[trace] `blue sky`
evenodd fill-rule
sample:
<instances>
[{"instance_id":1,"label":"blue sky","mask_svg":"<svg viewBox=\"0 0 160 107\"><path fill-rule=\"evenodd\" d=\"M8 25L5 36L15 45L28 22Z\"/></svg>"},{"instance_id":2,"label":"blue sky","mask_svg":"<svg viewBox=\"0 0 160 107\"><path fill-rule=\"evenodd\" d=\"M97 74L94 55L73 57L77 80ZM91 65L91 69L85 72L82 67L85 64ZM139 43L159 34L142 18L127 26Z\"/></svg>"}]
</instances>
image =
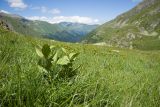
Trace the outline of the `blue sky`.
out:
<instances>
[{"instance_id":1,"label":"blue sky","mask_svg":"<svg viewBox=\"0 0 160 107\"><path fill-rule=\"evenodd\" d=\"M1 11L17 14L32 20L40 20L47 21L51 23L56 23L64 21L75 22L91 24L99 23L101 24L114 18L118 15L129 10L138 4L141 0L0 0L0 7Z\"/></svg>"}]
</instances>

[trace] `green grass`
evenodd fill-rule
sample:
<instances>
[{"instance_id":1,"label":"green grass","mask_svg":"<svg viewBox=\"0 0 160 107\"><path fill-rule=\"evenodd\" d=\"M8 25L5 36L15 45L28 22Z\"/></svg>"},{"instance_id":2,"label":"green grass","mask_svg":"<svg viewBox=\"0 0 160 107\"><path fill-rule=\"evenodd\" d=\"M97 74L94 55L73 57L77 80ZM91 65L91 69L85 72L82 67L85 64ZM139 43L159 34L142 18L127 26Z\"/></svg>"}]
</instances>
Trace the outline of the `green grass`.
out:
<instances>
[{"instance_id":1,"label":"green grass","mask_svg":"<svg viewBox=\"0 0 160 107\"><path fill-rule=\"evenodd\" d=\"M156 36L155 37L145 36L136 40L134 40L133 45L135 48L143 50L160 50L160 38Z\"/></svg>"},{"instance_id":2,"label":"green grass","mask_svg":"<svg viewBox=\"0 0 160 107\"><path fill-rule=\"evenodd\" d=\"M55 107L101 107L107 106L108 107L160 107L160 59L159 51L145 51L122 49L115 48L101 47L89 45L54 42L47 40L21 36L21 35L6 31L0 29L0 106L12 106L42 107L46 106ZM77 75L74 80L67 82L58 83L57 86L52 85L55 83L48 84L44 82L43 76L37 66L38 57L36 54L34 46L36 44L46 44L46 43L55 45L62 46L71 51L75 51L80 53L80 54L77 60L74 64L74 66L81 65ZM121 52L116 52L112 50L118 50Z\"/></svg>"}]
</instances>

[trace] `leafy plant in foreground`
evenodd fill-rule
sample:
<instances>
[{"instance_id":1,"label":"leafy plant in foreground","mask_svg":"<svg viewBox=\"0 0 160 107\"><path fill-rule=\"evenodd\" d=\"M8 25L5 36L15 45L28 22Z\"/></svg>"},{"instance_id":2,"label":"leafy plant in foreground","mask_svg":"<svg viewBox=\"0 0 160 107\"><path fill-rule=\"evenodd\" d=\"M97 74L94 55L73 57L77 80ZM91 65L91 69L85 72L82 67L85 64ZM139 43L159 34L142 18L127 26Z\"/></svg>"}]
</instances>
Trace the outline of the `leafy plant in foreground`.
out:
<instances>
[{"instance_id":1,"label":"leafy plant in foreground","mask_svg":"<svg viewBox=\"0 0 160 107\"><path fill-rule=\"evenodd\" d=\"M44 76L47 80L48 82L52 82L54 80L63 80L70 79L76 75L76 72L78 68L74 69L73 68L73 63L77 57L78 55L78 53L70 53L65 49L61 47L51 46L50 46L46 44L41 47L39 46L36 47L36 51L39 57L40 57L38 63L39 66L42 70L44 74Z\"/></svg>"}]
</instances>

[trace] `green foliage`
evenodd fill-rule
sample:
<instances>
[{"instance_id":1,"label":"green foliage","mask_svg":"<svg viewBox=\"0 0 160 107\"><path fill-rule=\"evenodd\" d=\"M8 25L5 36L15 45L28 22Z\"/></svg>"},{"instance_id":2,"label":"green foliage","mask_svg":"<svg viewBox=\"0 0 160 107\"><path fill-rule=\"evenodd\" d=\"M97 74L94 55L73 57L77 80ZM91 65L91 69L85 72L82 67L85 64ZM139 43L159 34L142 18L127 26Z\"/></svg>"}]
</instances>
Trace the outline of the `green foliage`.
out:
<instances>
[{"instance_id":1,"label":"green foliage","mask_svg":"<svg viewBox=\"0 0 160 107\"><path fill-rule=\"evenodd\" d=\"M132 50L106 47L89 45L54 42L49 40L32 38L23 36L12 32L6 31L0 29L0 106L3 107L86 107L144 107L160 107L160 92L159 88L160 84L160 50L150 51ZM67 55L59 47L63 47L67 50L73 50L73 52L80 53L76 61L74 61L73 67L75 68L79 65L83 65L78 69L78 73L75 78L65 82L64 77L62 78L63 82L52 81L51 83L47 83L51 80L47 78L48 70L44 69L39 70L37 65L37 61L43 57L42 48L45 44L49 44L52 53L58 46L60 51L52 57L53 62L57 61L61 51L63 53L63 57ZM40 53L38 56L35 50L35 45L32 44L39 44L38 49ZM67 51L68 55L72 56L71 52ZM49 72L54 74L55 72ZM51 57L50 54L48 58Z\"/></svg>"},{"instance_id":2,"label":"green foliage","mask_svg":"<svg viewBox=\"0 0 160 107\"><path fill-rule=\"evenodd\" d=\"M149 36L147 37L148 36L141 38L134 41L133 42L133 47L134 47L141 50L160 50L160 41L159 37L155 36L156 37L151 37Z\"/></svg>"},{"instance_id":3,"label":"green foliage","mask_svg":"<svg viewBox=\"0 0 160 107\"><path fill-rule=\"evenodd\" d=\"M38 64L44 71L45 69L44 76L50 82L54 80L63 80L70 79L74 76L76 75L76 70L78 69L73 69L73 64L78 55L78 53L70 53L65 49L60 47L52 46L54 45L50 46L48 44L44 44L42 48L39 46L36 47L36 50L37 54L40 58L38 62Z\"/></svg>"}]
</instances>

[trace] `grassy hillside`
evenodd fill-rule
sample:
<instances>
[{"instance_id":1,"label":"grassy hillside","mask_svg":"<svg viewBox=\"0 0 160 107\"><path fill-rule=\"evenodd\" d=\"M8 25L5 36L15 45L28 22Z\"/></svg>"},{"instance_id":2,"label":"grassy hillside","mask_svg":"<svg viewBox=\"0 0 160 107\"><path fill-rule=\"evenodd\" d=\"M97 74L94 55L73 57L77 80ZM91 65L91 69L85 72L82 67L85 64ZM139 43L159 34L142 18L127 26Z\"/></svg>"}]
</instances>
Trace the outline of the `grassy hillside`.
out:
<instances>
[{"instance_id":1,"label":"grassy hillside","mask_svg":"<svg viewBox=\"0 0 160 107\"><path fill-rule=\"evenodd\" d=\"M92 32L86 37L84 41L87 43L93 43L104 42L108 45L111 45L119 47L126 47L131 48L129 47L138 48L142 46L140 45L146 45L145 49L152 47L148 44L137 44L137 41L145 38L145 41L147 38L151 38L152 41L150 41L151 45L155 43L153 41L157 41L156 43L159 42L159 44L155 44L154 50L156 47L160 47L160 38L159 40L160 34L160 10L160 1L158 0L144 0L141 3L131 10L119 16L113 20L102 25Z\"/></svg>"},{"instance_id":2,"label":"grassy hillside","mask_svg":"<svg viewBox=\"0 0 160 107\"><path fill-rule=\"evenodd\" d=\"M28 23L28 26L32 27L33 29L41 35L54 34L56 32L61 31L64 29L62 27L57 24L51 24L47 22L41 21L30 21L32 22Z\"/></svg>"},{"instance_id":3,"label":"grassy hillside","mask_svg":"<svg viewBox=\"0 0 160 107\"><path fill-rule=\"evenodd\" d=\"M30 107L37 106L42 107L46 106L55 107L67 107L65 106L74 107L82 107L86 106L91 107L105 107L103 106L114 107L160 107L160 92L159 88L160 84L160 51L144 51L123 49L103 47L101 46L99 47L91 45L74 44L55 42L48 40L26 37L15 33L0 29L0 106L32 106ZM41 70L39 70L37 65L38 57L35 51L35 45L47 44L45 43L60 46L62 46L70 51L79 52L80 54L74 64L75 67L81 65L76 76L74 80L70 81L66 81L59 83L55 86L54 83L47 84L44 80Z\"/></svg>"},{"instance_id":4,"label":"grassy hillside","mask_svg":"<svg viewBox=\"0 0 160 107\"><path fill-rule=\"evenodd\" d=\"M2 21L8 25L9 25L10 29L11 29L15 32L22 33L20 34L27 35L33 35L31 36L35 35L33 36L37 35L38 37L38 33L37 32L33 30L34 29L26 25L28 24L25 23L30 23L30 21L18 16L12 16L11 18L11 16L4 13L0 13L0 21Z\"/></svg>"}]
</instances>

